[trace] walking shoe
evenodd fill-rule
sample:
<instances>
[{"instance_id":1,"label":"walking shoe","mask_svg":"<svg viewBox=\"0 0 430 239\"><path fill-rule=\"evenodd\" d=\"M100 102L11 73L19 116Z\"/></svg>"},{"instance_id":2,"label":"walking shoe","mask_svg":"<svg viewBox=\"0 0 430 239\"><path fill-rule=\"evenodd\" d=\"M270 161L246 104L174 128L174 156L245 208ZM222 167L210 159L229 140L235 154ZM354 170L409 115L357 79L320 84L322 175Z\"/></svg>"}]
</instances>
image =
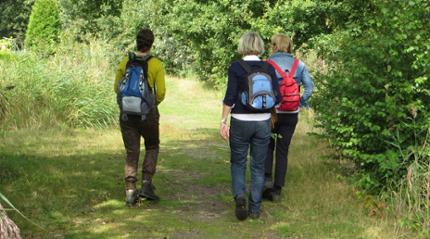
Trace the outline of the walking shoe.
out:
<instances>
[{"instance_id":1,"label":"walking shoe","mask_svg":"<svg viewBox=\"0 0 430 239\"><path fill-rule=\"evenodd\" d=\"M274 187L273 186L273 184L272 177L269 175L265 175L264 183L264 187L265 189L270 188Z\"/></svg>"},{"instance_id":2,"label":"walking shoe","mask_svg":"<svg viewBox=\"0 0 430 239\"><path fill-rule=\"evenodd\" d=\"M277 202L281 200L281 188L269 188L263 191L263 193L262 198L273 202Z\"/></svg>"},{"instance_id":3,"label":"walking shoe","mask_svg":"<svg viewBox=\"0 0 430 239\"><path fill-rule=\"evenodd\" d=\"M262 198L270 201L274 201L273 198L273 188L267 188L263 191Z\"/></svg>"},{"instance_id":4,"label":"walking shoe","mask_svg":"<svg viewBox=\"0 0 430 239\"><path fill-rule=\"evenodd\" d=\"M282 188L280 187L275 187L272 192L272 201L277 202L281 200L281 192Z\"/></svg>"},{"instance_id":5,"label":"walking shoe","mask_svg":"<svg viewBox=\"0 0 430 239\"><path fill-rule=\"evenodd\" d=\"M254 219L258 219L260 216L260 212L259 211L257 212L252 212L250 211L248 215L250 217L248 218Z\"/></svg>"},{"instance_id":6,"label":"walking shoe","mask_svg":"<svg viewBox=\"0 0 430 239\"><path fill-rule=\"evenodd\" d=\"M154 192L155 187L152 185L151 181L144 180L142 183L142 187L139 193L139 196L147 199L153 201L157 201L160 199Z\"/></svg>"},{"instance_id":7,"label":"walking shoe","mask_svg":"<svg viewBox=\"0 0 430 239\"><path fill-rule=\"evenodd\" d=\"M135 189L127 189L126 192L126 205L130 207L135 205L138 199L137 190Z\"/></svg>"},{"instance_id":8,"label":"walking shoe","mask_svg":"<svg viewBox=\"0 0 430 239\"><path fill-rule=\"evenodd\" d=\"M237 218L237 219L241 221L246 219L248 215L247 209L246 206L246 201L245 197L241 196L237 196L235 199L236 206L235 210L235 214Z\"/></svg>"}]
</instances>

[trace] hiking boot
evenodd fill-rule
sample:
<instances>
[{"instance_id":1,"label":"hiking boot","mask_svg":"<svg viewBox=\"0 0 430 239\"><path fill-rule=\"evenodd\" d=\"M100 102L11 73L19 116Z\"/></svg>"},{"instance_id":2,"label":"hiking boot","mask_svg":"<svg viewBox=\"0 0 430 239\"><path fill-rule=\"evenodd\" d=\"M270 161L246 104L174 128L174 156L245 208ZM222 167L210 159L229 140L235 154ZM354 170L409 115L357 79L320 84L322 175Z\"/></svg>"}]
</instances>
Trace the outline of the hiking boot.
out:
<instances>
[{"instance_id":1,"label":"hiking boot","mask_svg":"<svg viewBox=\"0 0 430 239\"><path fill-rule=\"evenodd\" d=\"M135 189L127 189L126 192L126 205L130 207L135 205L138 199L137 190Z\"/></svg>"},{"instance_id":2,"label":"hiking boot","mask_svg":"<svg viewBox=\"0 0 430 239\"><path fill-rule=\"evenodd\" d=\"M160 199L154 192L155 187L152 185L151 181L144 180L142 183L142 187L139 193L139 196L147 199L153 201L157 201Z\"/></svg>"},{"instance_id":3,"label":"hiking boot","mask_svg":"<svg viewBox=\"0 0 430 239\"><path fill-rule=\"evenodd\" d=\"M260 215L260 212L251 212L251 210L248 214L249 218L254 219L259 219Z\"/></svg>"},{"instance_id":4,"label":"hiking boot","mask_svg":"<svg viewBox=\"0 0 430 239\"><path fill-rule=\"evenodd\" d=\"M273 188L267 188L263 191L262 198L270 201L274 201L273 198L273 190L274 192Z\"/></svg>"},{"instance_id":5,"label":"hiking boot","mask_svg":"<svg viewBox=\"0 0 430 239\"><path fill-rule=\"evenodd\" d=\"M281 200L281 189L280 187L276 187L274 188L268 188L263 191L262 198L273 202L277 202Z\"/></svg>"},{"instance_id":6,"label":"hiking boot","mask_svg":"<svg viewBox=\"0 0 430 239\"><path fill-rule=\"evenodd\" d=\"M264 187L265 189L272 188L273 186L273 182L271 176L266 175L265 178L264 183Z\"/></svg>"},{"instance_id":7,"label":"hiking boot","mask_svg":"<svg viewBox=\"0 0 430 239\"><path fill-rule=\"evenodd\" d=\"M237 219L241 221L246 219L248 215L247 209L246 206L246 201L245 197L241 196L237 196L235 199L236 208L235 209L235 214L237 218Z\"/></svg>"},{"instance_id":8,"label":"hiking boot","mask_svg":"<svg viewBox=\"0 0 430 239\"><path fill-rule=\"evenodd\" d=\"M272 200L273 202L277 202L281 200L281 188L274 188L272 192Z\"/></svg>"}]
</instances>

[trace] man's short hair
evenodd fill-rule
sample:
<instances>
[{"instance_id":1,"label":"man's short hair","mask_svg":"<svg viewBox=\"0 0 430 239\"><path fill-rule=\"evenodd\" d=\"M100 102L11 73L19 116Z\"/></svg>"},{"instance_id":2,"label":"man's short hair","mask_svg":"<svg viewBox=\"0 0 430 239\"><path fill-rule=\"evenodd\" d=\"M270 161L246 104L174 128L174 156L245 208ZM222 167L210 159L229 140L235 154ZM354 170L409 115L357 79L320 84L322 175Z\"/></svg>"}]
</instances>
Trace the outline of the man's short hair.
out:
<instances>
[{"instance_id":1,"label":"man's short hair","mask_svg":"<svg viewBox=\"0 0 430 239\"><path fill-rule=\"evenodd\" d=\"M238 49L238 53L242 55L242 56L254 54L256 55L260 55L264 53L264 43L258 33L254 32L247 32L240 38L239 43Z\"/></svg>"},{"instance_id":2,"label":"man's short hair","mask_svg":"<svg viewBox=\"0 0 430 239\"><path fill-rule=\"evenodd\" d=\"M143 52L150 50L154 41L154 35L152 31L148 28L142 28L137 34L136 38L136 42L137 50Z\"/></svg>"}]
</instances>

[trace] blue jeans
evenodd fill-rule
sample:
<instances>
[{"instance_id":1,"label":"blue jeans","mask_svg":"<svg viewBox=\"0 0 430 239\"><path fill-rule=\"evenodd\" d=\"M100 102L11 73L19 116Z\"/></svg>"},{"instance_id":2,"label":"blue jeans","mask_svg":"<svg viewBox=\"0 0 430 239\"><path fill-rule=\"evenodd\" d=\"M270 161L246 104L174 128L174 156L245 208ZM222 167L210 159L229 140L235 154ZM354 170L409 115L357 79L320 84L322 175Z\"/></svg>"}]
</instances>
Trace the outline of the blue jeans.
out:
<instances>
[{"instance_id":1,"label":"blue jeans","mask_svg":"<svg viewBox=\"0 0 430 239\"><path fill-rule=\"evenodd\" d=\"M231 118L230 137L231 159L232 192L234 197L246 195L246 162L249 148L250 146L251 159L250 164L251 176L249 200L249 212L259 212L261 204L263 187L264 185L264 167L269 143L271 137L270 120L260 121L243 121Z\"/></svg>"}]
</instances>

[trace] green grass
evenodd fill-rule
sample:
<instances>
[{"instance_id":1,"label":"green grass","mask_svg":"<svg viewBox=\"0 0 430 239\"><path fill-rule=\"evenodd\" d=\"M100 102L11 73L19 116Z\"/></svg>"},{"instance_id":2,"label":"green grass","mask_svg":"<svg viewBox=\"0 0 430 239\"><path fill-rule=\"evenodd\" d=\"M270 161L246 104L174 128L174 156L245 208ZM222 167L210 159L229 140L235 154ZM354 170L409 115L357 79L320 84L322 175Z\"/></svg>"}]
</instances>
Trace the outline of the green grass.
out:
<instances>
[{"instance_id":1,"label":"green grass","mask_svg":"<svg viewBox=\"0 0 430 239\"><path fill-rule=\"evenodd\" d=\"M113 77L115 69L110 61L113 51L104 43L97 41L92 41L88 44L70 43L59 46L56 54L46 58L42 58L33 52L27 51L0 51L0 128L7 130L21 128L33 128L45 129L53 127L74 127L101 128L110 126L116 119L117 111L115 95L111 94L113 87ZM10 90L5 90L9 86L15 86Z\"/></svg>"},{"instance_id":2,"label":"green grass","mask_svg":"<svg viewBox=\"0 0 430 239\"><path fill-rule=\"evenodd\" d=\"M264 202L262 219L239 222L235 219L233 202L230 193L229 147L218 135L218 126L221 109L222 94L205 89L198 81L169 78L167 84L167 97L160 107L161 117L161 149L157 173L154 182L162 199L158 204L141 200L135 208L126 208L124 204L124 187L123 183L124 151L119 128L79 130L64 129L2 131L0 135L0 190L29 218L44 227L46 231L42 231L10 210L9 215L20 226L25 238L291 238L396 238L392 220L384 220L379 216L369 216L369 211L349 184L345 170L346 164L326 159L331 153L325 143L307 133L313 131L310 112L302 112L300 122L292 143L286 189L283 193L283 201L279 203Z\"/></svg>"}]
</instances>

